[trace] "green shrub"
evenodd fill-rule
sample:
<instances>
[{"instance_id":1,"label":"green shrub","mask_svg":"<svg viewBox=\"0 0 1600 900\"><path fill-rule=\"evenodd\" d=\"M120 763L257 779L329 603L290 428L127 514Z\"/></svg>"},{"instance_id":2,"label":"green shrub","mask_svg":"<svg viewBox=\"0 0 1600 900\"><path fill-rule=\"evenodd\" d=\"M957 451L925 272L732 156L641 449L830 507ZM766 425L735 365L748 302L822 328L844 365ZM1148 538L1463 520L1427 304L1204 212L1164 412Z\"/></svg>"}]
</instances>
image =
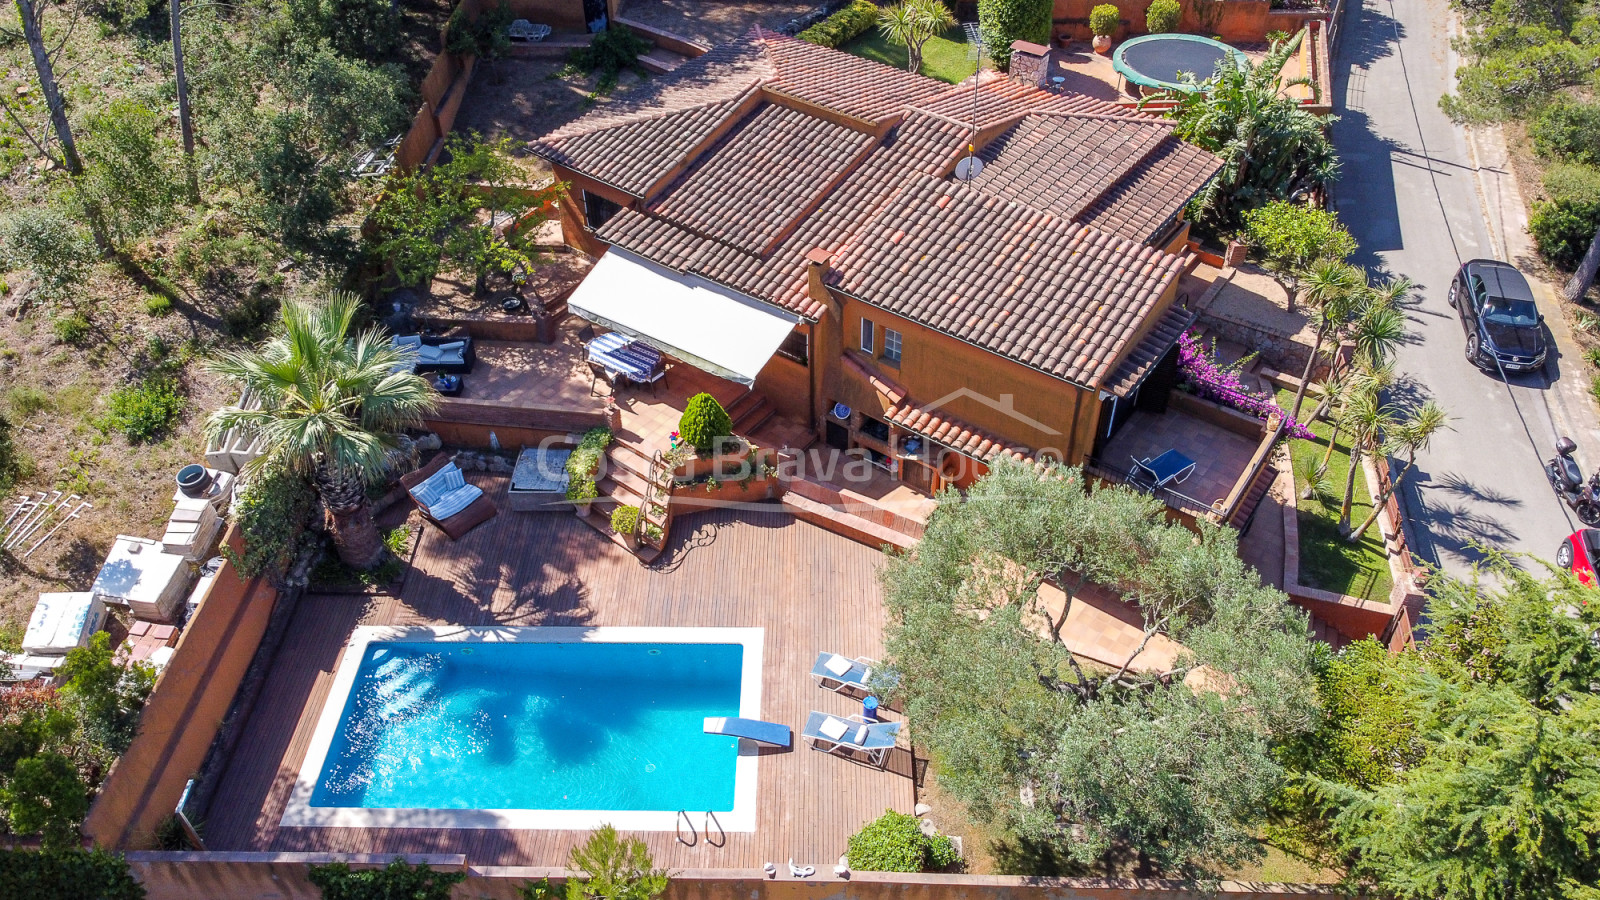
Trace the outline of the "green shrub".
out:
<instances>
[{"instance_id":1,"label":"green shrub","mask_svg":"<svg viewBox=\"0 0 1600 900\"><path fill-rule=\"evenodd\" d=\"M581 72L599 72L597 90L605 92L615 85L618 75L625 69L630 69L642 76L647 74L638 61L639 56L650 51L653 45L624 26L614 26L595 35L588 46L571 51L568 58L568 67Z\"/></svg>"},{"instance_id":2,"label":"green shrub","mask_svg":"<svg viewBox=\"0 0 1600 900\"><path fill-rule=\"evenodd\" d=\"M607 428L599 427L588 430L568 459L566 467L571 486L585 480L592 480L599 467L600 460L612 440L612 434ZM569 499L582 499L572 496L569 487Z\"/></svg>"},{"instance_id":3,"label":"green shrub","mask_svg":"<svg viewBox=\"0 0 1600 900\"><path fill-rule=\"evenodd\" d=\"M1550 262L1564 269L1576 268L1600 228L1600 168L1571 164L1556 164L1545 173L1544 186L1548 199L1534 204L1528 227L1540 251Z\"/></svg>"},{"instance_id":4,"label":"green shrub","mask_svg":"<svg viewBox=\"0 0 1600 900\"><path fill-rule=\"evenodd\" d=\"M498 5L481 10L475 21L468 19L466 5L458 5L447 23L446 40L446 50L458 56L479 56L488 61L497 58L509 51L511 43L507 29L514 17L508 3L503 0Z\"/></svg>"},{"instance_id":5,"label":"green shrub","mask_svg":"<svg viewBox=\"0 0 1600 900\"><path fill-rule=\"evenodd\" d=\"M122 856L97 849L87 850L74 848L52 851L0 850L0 896L44 900L144 900L147 892L133 877Z\"/></svg>"},{"instance_id":6,"label":"green shrub","mask_svg":"<svg viewBox=\"0 0 1600 900\"><path fill-rule=\"evenodd\" d=\"M621 535L637 534L638 529L639 515L640 511L638 507L630 505L620 505L613 510L611 518L611 527L614 533Z\"/></svg>"},{"instance_id":7,"label":"green shrub","mask_svg":"<svg viewBox=\"0 0 1600 900\"><path fill-rule=\"evenodd\" d=\"M24 459L23 453L16 445L12 436L12 425L4 416L0 414L0 496L7 495L16 482L26 477L28 466Z\"/></svg>"},{"instance_id":8,"label":"green shrub","mask_svg":"<svg viewBox=\"0 0 1600 900\"><path fill-rule=\"evenodd\" d=\"M383 534L382 539L386 552L377 566L365 569L357 569L346 564L333 552L326 552L310 574L310 582L317 585L350 587L354 586L375 587L392 584L400 579L404 572L407 564L406 554L409 548L410 528L402 525Z\"/></svg>"},{"instance_id":9,"label":"green shrub","mask_svg":"<svg viewBox=\"0 0 1600 900\"><path fill-rule=\"evenodd\" d=\"M1181 17L1182 9L1178 0L1154 0L1146 11L1146 23L1148 31L1152 33L1171 33L1177 30Z\"/></svg>"},{"instance_id":10,"label":"green shrub","mask_svg":"<svg viewBox=\"0 0 1600 900\"><path fill-rule=\"evenodd\" d=\"M1101 4L1092 8L1089 18L1089 22L1092 33L1097 36L1104 36L1108 37L1115 33L1120 25L1121 16L1119 8L1112 4Z\"/></svg>"},{"instance_id":11,"label":"green shrub","mask_svg":"<svg viewBox=\"0 0 1600 900\"><path fill-rule=\"evenodd\" d=\"M63 343L76 346L85 343L93 330L91 324L86 317L79 313L74 312L57 316L52 319L51 325L52 331L57 339Z\"/></svg>"},{"instance_id":12,"label":"green shrub","mask_svg":"<svg viewBox=\"0 0 1600 900\"><path fill-rule=\"evenodd\" d=\"M800 40L830 48L837 48L878 25L879 8L869 0L855 0L852 3L798 34Z\"/></svg>"},{"instance_id":13,"label":"green shrub","mask_svg":"<svg viewBox=\"0 0 1600 900\"><path fill-rule=\"evenodd\" d=\"M135 735L140 712L154 684L155 670L144 663L120 663L115 651L109 644L109 634L103 631L95 634L88 645L70 650L56 673L64 682L59 691L77 717L84 736L116 756L126 749Z\"/></svg>"},{"instance_id":14,"label":"green shrub","mask_svg":"<svg viewBox=\"0 0 1600 900\"><path fill-rule=\"evenodd\" d=\"M732 436L732 423L730 417L714 396L702 392L691 397L681 418L678 430L683 441L704 455L711 454L718 438Z\"/></svg>"},{"instance_id":15,"label":"green shrub","mask_svg":"<svg viewBox=\"0 0 1600 900\"><path fill-rule=\"evenodd\" d=\"M18 761L0 791L0 806L12 831L18 834L41 836L41 846L47 849L67 849L80 840L79 828L89 809L89 789L80 776L73 760L59 753L44 752Z\"/></svg>"},{"instance_id":16,"label":"green shrub","mask_svg":"<svg viewBox=\"0 0 1600 900\"><path fill-rule=\"evenodd\" d=\"M263 573L280 574L285 573L310 522L317 496L307 479L280 466L273 465L259 468L248 474L230 511L230 518L242 533L244 550L241 555L225 545L222 552L244 577L254 577Z\"/></svg>"},{"instance_id":17,"label":"green shrub","mask_svg":"<svg viewBox=\"0 0 1600 900\"><path fill-rule=\"evenodd\" d=\"M449 900L453 885L465 880L465 872L435 872L426 863L412 866L397 857L386 868L353 871L343 862L311 866L308 874L312 883L320 889L323 900Z\"/></svg>"},{"instance_id":18,"label":"green shrub","mask_svg":"<svg viewBox=\"0 0 1600 900\"><path fill-rule=\"evenodd\" d=\"M144 309L150 316L164 316L172 310L172 300L164 294L152 294L144 300Z\"/></svg>"},{"instance_id":19,"label":"green shrub","mask_svg":"<svg viewBox=\"0 0 1600 900\"><path fill-rule=\"evenodd\" d=\"M1528 127L1536 151L1542 157L1600 166L1600 102L1581 102L1566 98L1559 98L1547 106Z\"/></svg>"},{"instance_id":20,"label":"green shrub","mask_svg":"<svg viewBox=\"0 0 1600 900\"><path fill-rule=\"evenodd\" d=\"M978 4L980 33L987 53L998 67L1008 70L1012 44L1018 39L1040 44L1048 44L1051 36L1053 4L1052 0L985 0Z\"/></svg>"},{"instance_id":21,"label":"green shrub","mask_svg":"<svg viewBox=\"0 0 1600 900\"><path fill-rule=\"evenodd\" d=\"M931 838L922 833L918 819L912 815L886 810L884 815L865 826L848 840L848 860L851 868L866 871L903 872L920 872L951 867L961 862L949 837L941 835Z\"/></svg>"},{"instance_id":22,"label":"green shrub","mask_svg":"<svg viewBox=\"0 0 1600 900\"><path fill-rule=\"evenodd\" d=\"M13 413L20 417L27 417L50 408L52 404L50 394L42 389L28 385L15 385L6 392L6 402Z\"/></svg>"},{"instance_id":23,"label":"green shrub","mask_svg":"<svg viewBox=\"0 0 1600 900\"><path fill-rule=\"evenodd\" d=\"M167 377L154 377L135 385L127 385L113 392L109 399L109 412L100 425L104 430L122 432L132 444L154 440L169 431L183 413L185 401L175 380Z\"/></svg>"}]
</instances>

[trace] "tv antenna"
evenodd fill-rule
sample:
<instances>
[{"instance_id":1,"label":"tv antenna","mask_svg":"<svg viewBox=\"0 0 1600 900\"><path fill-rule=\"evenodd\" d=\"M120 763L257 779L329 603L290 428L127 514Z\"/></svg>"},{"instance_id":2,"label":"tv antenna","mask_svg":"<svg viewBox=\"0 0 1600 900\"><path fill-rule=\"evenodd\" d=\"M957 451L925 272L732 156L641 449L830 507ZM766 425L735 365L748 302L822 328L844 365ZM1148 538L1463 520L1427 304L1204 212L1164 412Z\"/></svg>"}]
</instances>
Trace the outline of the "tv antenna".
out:
<instances>
[{"instance_id":1,"label":"tv antenna","mask_svg":"<svg viewBox=\"0 0 1600 900\"><path fill-rule=\"evenodd\" d=\"M985 50L980 28L977 23L963 23L963 28L968 42L967 57L975 66L973 78L973 109L971 131L966 147L968 155L956 163L953 177L964 182L971 182L980 174L984 166L983 161L975 157L975 147L978 130L978 91L983 58Z\"/></svg>"}]
</instances>

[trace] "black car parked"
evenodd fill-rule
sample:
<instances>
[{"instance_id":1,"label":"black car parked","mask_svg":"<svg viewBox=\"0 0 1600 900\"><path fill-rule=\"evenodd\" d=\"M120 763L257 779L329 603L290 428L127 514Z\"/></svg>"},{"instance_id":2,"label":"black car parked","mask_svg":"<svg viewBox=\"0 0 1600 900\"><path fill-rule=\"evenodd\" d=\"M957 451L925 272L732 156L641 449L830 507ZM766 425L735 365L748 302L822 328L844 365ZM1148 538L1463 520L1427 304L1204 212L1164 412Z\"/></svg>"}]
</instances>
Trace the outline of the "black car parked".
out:
<instances>
[{"instance_id":1,"label":"black car parked","mask_svg":"<svg viewBox=\"0 0 1600 900\"><path fill-rule=\"evenodd\" d=\"M1539 312L1527 281L1512 265L1498 261L1477 259L1463 264L1451 285L1447 300L1456 310L1466 334L1466 357L1473 365L1494 370L1497 366L1508 372L1524 372L1539 369L1544 365L1547 351L1542 316Z\"/></svg>"}]
</instances>

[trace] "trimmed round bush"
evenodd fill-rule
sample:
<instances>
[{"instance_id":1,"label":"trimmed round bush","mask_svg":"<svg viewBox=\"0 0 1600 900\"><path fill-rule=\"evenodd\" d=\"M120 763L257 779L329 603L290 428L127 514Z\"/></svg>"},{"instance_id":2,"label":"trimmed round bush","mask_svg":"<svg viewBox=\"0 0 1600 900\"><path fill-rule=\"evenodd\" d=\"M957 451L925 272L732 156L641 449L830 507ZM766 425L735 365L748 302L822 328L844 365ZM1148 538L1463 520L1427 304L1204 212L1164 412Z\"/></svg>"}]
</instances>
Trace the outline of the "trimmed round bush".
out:
<instances>
[{"instance_id":1,"label":"trimmed round bush","mask_svg":"<svg viewBox=\"0 0 1600 900\"><path fill-rule=\"evenodd\" d=\"M1146 11L1146 23L1149 33L1171 33L1177 31L1182 11L1179 0L1154 0Z\"/></svg>"},{"instance_id":2,"label":"trimmed round bush","mask_svg":"<svg viewBox=\"0 0 1600 900\"><path fill-rule=\"evenodd\" d=\"M851 867L861 871L916 872L949 868L962 862L948 836L938 835L931 838L922 833L918 819L912 815L886 810L884 815L865 826L848 841L848 860Z\"/></svg>"},{"instance_id":3,"label":"trimmed round bush","mask_svg":"<svg viewBox=\"0 0 1600 900\"><path fill-rule=\"evenodd\" d=\"M1600 166L1600 103L1592 102L1587 103L1561 97L1542 110L1529 126L1529 133L1537 153L1543 157Z\"/></svg>"},{"instance_id":4,"label":"trimmed round bush","mask_svg":"<svg viewBox=\"0 0 1600 900\"><path fill-rule=\"evenodd\" d=\"M711 453L718 438L732 437L732 423L730 417L714 396L702 392L691 397L680 420L679 433L683 440L703 455Z\"/></svg>"},{"instance_id":5,"label":"trimmed round bush","mask_svg":"<svg viewBox=\"0 0 1600 900\"><path fill-rule=\"evenodd\" d=\"M985 51L1000 69L1008 69L1013 41L1023 40L1039 44L1049 44L1051 35L1053 0L984 0L978 4L979 25Z\"/></svg>"},{"instance_id":6,"label":"trimmed round bush","mask_svg":"<svg viewBox=\"0 0 1600 900\"><path fill-rule=\"evenodd\" d=\"M1108 37L1115 33L1120 24L1121 14L1117 6L1110 4L1099 4L1090 11L1089 22L1091 30L1094 35Z\"/></svg>"}]
</instances>

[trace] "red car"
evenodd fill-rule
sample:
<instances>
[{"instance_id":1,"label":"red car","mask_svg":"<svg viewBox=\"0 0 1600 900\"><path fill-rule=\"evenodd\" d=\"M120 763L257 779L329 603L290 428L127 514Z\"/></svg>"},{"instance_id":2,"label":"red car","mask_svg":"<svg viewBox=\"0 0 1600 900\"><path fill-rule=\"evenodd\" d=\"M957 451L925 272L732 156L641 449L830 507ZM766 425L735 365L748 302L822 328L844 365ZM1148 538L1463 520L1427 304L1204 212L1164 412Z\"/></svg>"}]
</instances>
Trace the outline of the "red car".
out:
<instances>
[{"instance_id":1,"label":"red car","mask_svg":"<svg viewBox=\"0 0 1600 900\"><path fill-rule=\"evenodd\" d=\"M1600 560L1600 529L1586 528L1575 532L1562 542L1556 553L1555 560L1558 566L1574 572L1584 584L1592 586L1598 584L1595 569L1595 561Z\"/></svg>"}]
</instances>

